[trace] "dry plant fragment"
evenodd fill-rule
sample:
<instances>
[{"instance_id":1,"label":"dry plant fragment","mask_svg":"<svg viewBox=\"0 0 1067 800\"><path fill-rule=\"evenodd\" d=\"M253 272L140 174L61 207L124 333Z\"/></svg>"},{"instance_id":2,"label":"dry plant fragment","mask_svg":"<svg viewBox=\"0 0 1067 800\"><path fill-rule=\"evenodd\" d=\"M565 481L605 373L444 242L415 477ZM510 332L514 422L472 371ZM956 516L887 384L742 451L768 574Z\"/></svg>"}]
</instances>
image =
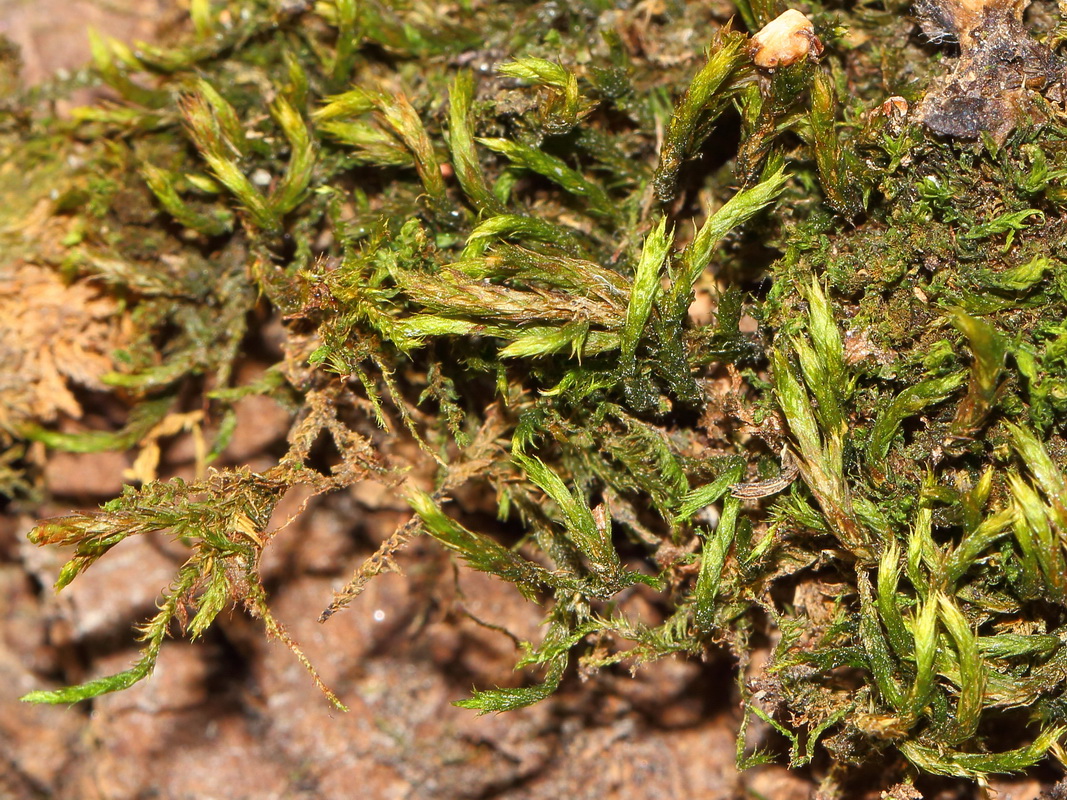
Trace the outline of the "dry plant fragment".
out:
<instances>
[{"instance_id":1,"label":"dry plant fragment","mask_svg":"<svg viewBox=\"0 0 1067 800\"><path fill-rule=\"evenodd\" d=\"M1031 0L921 0L915 5L925 34L935 42L954 40L959 42L962 50L972 49L982 40L982 32L989 18L1009 17L1021 23L1023 12Z\"/></svg>"},{"instance_id":2,"label":"dry plant fragment","mask_svg":"<svg viewBox=\"0 0 1067 800\"><path fill-rule=\"evenodd\" d=\"M779 475L773 478L758 481L737 483L731 487L730 492L733 497L745 499L756 499L771 496L785 490L799 475L799 467L789 450L788 445L784 445L781 450L780 458L781 464L781 471Z\"/></svg>"},{"instance_id":3,"label":"dry plant fragment","mask_svg":"<svg viewBox=\"0 0 1067 800\"><path fill-rule=\"evenodd\" d=\"M66 285L53 270L24 263L5 266L0 274L0 426L13 426L27 420L52 421L61 413L77 418L81 416L81 408L70 388L72 384L95 390L103 390L101 377L116 368L111 355L121 344L116 302L85 282Z\"/></svg>"},{"instance_id":4,"label":"dry plant fragment","mask_svg":"<svg viewBox=\"0 0 1067 800\"><path fill-rule=\"evenodd\" d=\"M752 37L750 53L754 64L760 68L770 70L795 64L807 58L817 59L823 52L823 45L815 34L812 22L800 12L790 9L771 21Z\"/></svg>"},{"instance_id":5,"label":"dry plant fragment","mask_svg":"<svg viewBox=\"0 0 1067 800\"><path fill-rule=\"evenodd\" d=\"M944 82L932 88L920 106L920 115L927 127L936 134L963 139L976 139L985 131L1000 143L1024 119L1041 119L1042 113L1034 102L1039 93L1057 101L1062 99L1064 63L1053 51L1029 36L1021 20L1029 0L920 0L916 7L924 32L935 42L954 40L959 42L961 57L952 75Z\"/></svg>"}]
</instances>

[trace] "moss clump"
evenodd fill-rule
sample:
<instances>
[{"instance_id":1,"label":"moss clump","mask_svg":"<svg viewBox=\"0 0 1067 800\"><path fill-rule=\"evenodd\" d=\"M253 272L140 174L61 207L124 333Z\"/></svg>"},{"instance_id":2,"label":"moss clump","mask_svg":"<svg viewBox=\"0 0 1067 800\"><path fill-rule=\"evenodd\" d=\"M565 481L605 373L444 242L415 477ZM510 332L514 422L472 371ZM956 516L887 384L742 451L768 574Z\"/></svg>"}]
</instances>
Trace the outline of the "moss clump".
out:
<instances>
[{"instance_id":1,"label":"moss clump","mask_svg":"<svg viewBox=\"0 0 1067 800\"><path fill-rule=\"evenodd\" d=\"M257 568L275 503L296 484L328 493L371 479L401 487L414 513L337 593L322 619L346 607L415 535L425 534L547 608L543 639L528 644L520 664L544 669L539 684L479 691L460 704L485 712L519 708L553 693L575 660L585 670L727 645L744 677L755 641L775 641L771 664L739 689L746 708L791 741L790 764L805 764L823 744L839 769L886 760L895 769L968 777L1021 770L1060 750L1065 727L1067 567L1067 355L1064 204L1067 129L1059 125L1054 51L1029 39L1013 7L987 29L1003 39L983 67L1017 88L1011 108L987 108L968 141L944 138L942 71L897 5L806 8L821 42L772 72L754 66L752 38L725 25L733 13L753 32L784 10L771 3L669 4L655 15L599 3L455 5L334 1L311 6L194 2L190 38L167 49L95 40L96 79L113 89L115 100L53 120L32 93L21 97L3 132L4 161L31 178L32 196L16 192L10 169L0 172L6 271L48 264L74 286L100 286L101 319L123 333L109 372L92 377L128 412L122 429L60 433L30 405L9 416L2 435L12 454L28 440L71 451L141 448L139 483L97 512L44 521L30 538L75 548L60 588L127 536L166 530L190 545L190 555L145 633L144 657L131 671L76 687L31 693L29 700L66 703L122 688L148 675L168 631L199 636L228 604L239 603L303 657L271 614ZM233 403L250 393L272 396L294 411L289 452L266 472L206 469L233 433ZM203 438L201 480L157 480L152 447L184 426ZM509 547L446 511L459 490L488 495L519 543ZM278 362L255 383L234 382L243 347L273 317L284 330ZM633 620L615 604L639 583L651 589L663 622ZM1043 54L1041 80L1015 82L1012 49ZM328 437L340 456L328 470L316 469L311 450ZM697 321L693 296L712 297L712 323ZM768 757L747 750L743 724L737 753L744 764ZM738 490L754 462L767 483ZM3 486L24 492L25 476L13 470Z\"/></svg>"}]
</instances>

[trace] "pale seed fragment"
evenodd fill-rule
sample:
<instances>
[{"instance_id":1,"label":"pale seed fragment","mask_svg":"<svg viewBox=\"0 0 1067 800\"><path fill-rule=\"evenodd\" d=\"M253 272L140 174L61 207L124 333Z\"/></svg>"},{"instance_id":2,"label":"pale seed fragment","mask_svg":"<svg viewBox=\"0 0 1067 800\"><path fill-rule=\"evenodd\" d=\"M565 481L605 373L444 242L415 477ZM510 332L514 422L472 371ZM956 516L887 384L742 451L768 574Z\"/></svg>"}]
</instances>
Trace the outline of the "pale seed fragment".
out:
<instances>
[{"instance_id":1,"label":"pale seed fragment","mask_svg":"<svg viewBox=\"0 0 1067 800\"><path fill-rule=\"evenodd\" d=\"M790 9L771 21L752 37L750 53L754 64L759 68L771 70L792 65L808 58L817 58L823 51L823 45L815 34L812 22L798 11Z\"/></svg>"}]
</instances>

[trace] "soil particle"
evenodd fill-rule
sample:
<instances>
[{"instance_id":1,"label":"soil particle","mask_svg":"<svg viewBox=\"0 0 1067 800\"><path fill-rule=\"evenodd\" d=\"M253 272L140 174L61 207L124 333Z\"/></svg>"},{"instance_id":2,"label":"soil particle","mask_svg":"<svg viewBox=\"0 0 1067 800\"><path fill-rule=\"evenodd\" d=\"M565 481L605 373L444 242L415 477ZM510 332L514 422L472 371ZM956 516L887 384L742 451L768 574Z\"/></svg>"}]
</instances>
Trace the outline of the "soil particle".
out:
<instances>
[{"instance_id":1,"label":"soil particle","mask_svg":"<svg viewBox=\"0 0 1067 800\"><path fill-rule=\"evenodd\" d=\"M80 762L70 796L111 800L140 797L195 798L263 798L284 796L293 783L291 776L296 766L278 757L270 741L262 738L256 718L207 700L202 688L206 668L204 647L174 647L161 658L158 671L162 680L141 683L128 692L99 699L86 732L89 753ZM117 655L109 666L116 670L125 666Z\"/></svg>"},{"instance_id":2,"label":"soil particle","mask_svg":"<svg viewBox=\"0 0 1067 800\"><path fill-rule=\"evenodd\" d=\"M774 798L774 800L808 800L814 797L815 792L810 780L800 775L783 767L775 765L768 765L752 770L750 775L746 775L746 787L750 795L757 797Z\"/></svg>"},{"instance_id":3,"label":"soil particle","mask_svg":"<svg viewBox=\"0 0 1067 800\"><path fill-rule=\"evenodd\" d=\"M65 768L76 758L75 747L84 719L81 713L64 708L27 706L16 698L40 685L39 671L50 667L49 653L43 642L44 618L32 584L22 569L12 565L0 565L0 688L0 768L0 798L39 797L41 792L63 784Z\"/></svg>"},{"instance_id":4,"label":"soil particle","mask_svg":"<svg viewBox=\"0 0 1067 800\"><path fill-rule=\"evenodd\" d=\"M288 431L291 418L291 414L270 398L260 395L251 395L242 399L235 404L237 423L234 434L223 455L225 460L235 463L246 463L249 458L259 455L270 446L279 440L283 440Z\"/></svg>"},{"instance_id":5,"label":"soil particle","mask_svg":"<svg viewBox=\"0 0 1067 800\"><path fill-rule=\"evenodd\" d=\"M49 455L44 468L45 481L58 494L84 502L96 499L109 499L121 493L124 482L123 475L130 465L130 460L125 454L113 452L81 454L76 453L55 452Z\"/></svg>"},{"instance_id":6,"label":"soil particle","mask_svg":"<svg viewBox=\"0 0 1067 800\"><path fill-rule=\"evenodd\" d=\"M1049 788L1039 796L1038 800L1067 800L1067 778L1065 778Z\"/></svg>"},{"instance_id":7,"label":"soil particle","mask_svg":"<svg viewBox=\"0 0 1067 800\"><path fill-rule=\"evenodd\" d=\"M639 796L646 800L674 800L679 797L725 800L739 796L741 789L733 763L734 739L726 729L714 723L678 731L662 731L645 725L629 714L608 726L576 726L566 731L560 745L564 757L557 757L549 769L507 795L510 800L540 800L553 797L565 797L577 800L623 800Z\"/></svg>"},{"instance_id":8,"label":"soil particle","mask_svg":"<svg viewBox=\"0 0 1067 800\"><path fill-rule=\"evenodd\" d=\"M113 638L127 639L132 625L152 615L160 593L172 580L178 564L164 555L154 546L152 537L135 537L124 540L113 548L58 596L50 593L45 606L52 625L54 643L86 643L92 640L97 642Z\"/></svg>"},{"instance_id":9,"label":"soil particle","mask_svg":"<svg viewBox=\"0 0 1067 800\"><path fill-rule=\"evenodd\" d=\"M36 84L49 79L59 70L73 71L81 68L91 60L87 31L90 26L126 42L155 39L164 21L173 16L177 5L161 0L73 0L69 3L52 0L0 0L0 32L19 46L23 62L22 79L26 84Z\"/></svg>"},{"instance_id":10,"label":"soil particle","mask_svg":"<svg viewBox=\"0 0 1067 800\"><path fill-rule=\"evenodd\" d=\"M989 796L998 800L1038 800L1042 797L1040 782L1032 778L994 778L989 781Z\"/></svg>"}]
</instances>

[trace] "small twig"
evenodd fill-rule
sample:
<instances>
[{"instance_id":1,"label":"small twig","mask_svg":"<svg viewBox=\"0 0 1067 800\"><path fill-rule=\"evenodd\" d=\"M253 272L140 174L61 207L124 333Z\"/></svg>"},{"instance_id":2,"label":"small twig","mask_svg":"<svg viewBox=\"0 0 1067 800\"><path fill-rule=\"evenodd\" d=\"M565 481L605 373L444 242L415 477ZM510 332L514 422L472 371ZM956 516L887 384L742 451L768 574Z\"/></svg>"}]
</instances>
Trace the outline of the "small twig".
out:
<instances>
[{"instance_id":1,"label":"small twig","mask_svg":"<svg viewBox=\"0 0 1067 800\"><path fill-rule=\"evenodd\" d=\"M787 488L797 477L799 473L799 469L787 445L783 445L780 455L781 471L777 477L758 481L737 483L730 489L732 497L747 499L767 497L778 493Z\"/></svg>"}]
</instances>

